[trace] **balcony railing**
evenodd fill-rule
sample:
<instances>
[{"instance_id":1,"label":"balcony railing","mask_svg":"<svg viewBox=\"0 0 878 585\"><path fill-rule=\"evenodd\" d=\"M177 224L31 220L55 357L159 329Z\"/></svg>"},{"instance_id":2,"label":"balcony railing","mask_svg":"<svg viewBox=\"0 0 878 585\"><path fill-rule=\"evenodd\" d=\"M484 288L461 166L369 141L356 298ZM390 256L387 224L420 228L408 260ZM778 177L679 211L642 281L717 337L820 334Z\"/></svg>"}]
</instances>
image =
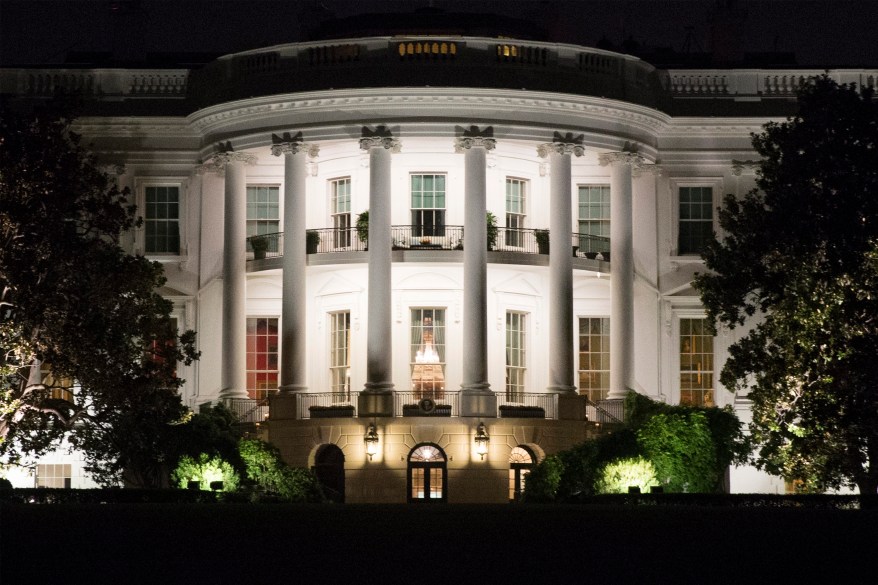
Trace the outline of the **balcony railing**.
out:
<instances>
[{"instance_id":1,"label":"balcony railing","mask_svg":"<svg viewBox=\"0 0 878 585\"><path fill-rule=\"evenodd\" d=\"M543 418L552 420L557 419L557 395L545 393L503 392L497 392L498 412L500 416L513 417L518 417L515 415L523 415L533 417L532 413L541 409L544 413Z\"/></svg>"},{"instance_id":2,"label":"balcony railing","mask_svg":"<svg viewBox=\"0 0 878 585\"><path fill-rule=\"evenodd\" d=\"M232 412L239 423L260 423L268 419L269 413L269 405L267 399L233 398L224 401L226 407Z\"/></svg>"},{"instance_id":3,"label":"balcony railing","mask_svg":"<svg viewBox=\"0 0 878 585\"><path fill-rule=\"evenodd\" d=\"M296 393L297 409L300 418L305 419L336 416L345 418L356 416L356 409L359 393L358 391L339 393Z\"/></svg>"},{"instance_id":4,"label":"balcony railing","mask_svg":"<svg viewBox=\"0 0 878 585\"><path fill-rule=\"evenodd\" d=\"M463 250L463 226L456 225L434 226L396 225L391 227L391 245L394 250ZM364 251L368 249L366 238L361 238L357 227L307 229L306 248L308 254L315 254ZM549 254L548 230L541 229L497 227L497 236L489 250L527 254ZM573 233L571 237L571 249L574 256L609 261L610 241L607 237L585 234ZM247 237L247 250L253 259L274 258L283 256L283 232ZM262 253L253 248L254 240L261 240L257 247Z\"/></svg>"}]
</instances>

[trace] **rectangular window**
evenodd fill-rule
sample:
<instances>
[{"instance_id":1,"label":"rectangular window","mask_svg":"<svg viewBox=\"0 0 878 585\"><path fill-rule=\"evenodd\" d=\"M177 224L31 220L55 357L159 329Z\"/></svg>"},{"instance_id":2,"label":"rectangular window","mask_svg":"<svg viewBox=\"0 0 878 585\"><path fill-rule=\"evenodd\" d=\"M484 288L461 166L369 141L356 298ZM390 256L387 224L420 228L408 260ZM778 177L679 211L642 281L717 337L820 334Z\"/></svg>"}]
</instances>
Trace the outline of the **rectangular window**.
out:
<instances>
[{"instance_id":1,"label":"rectangular window","mask_svg":"<svg viewBox=\"0 0 878 585\"><path fill-rule=\"evenodd\" d=\"M444 398L445 384L445 309L439 308L416 308L411 310L411 385L416 399L427 398L439 399Z\"/></svg>"},{"instance_id":2,"label":"rectangular window","mask_svg":"<svg viewBox=\"0 0 878 585\"><path fill-rule=\"evenodd\" d=\"M522 402L525 389L526 357L526 313L506 311L506 399L511 402Z\"/></svg>"},{"instance_id":3,"label":"rectangular window","mask_svg":"<svg viewBox=\"0 0 878 585\"><path fill-rule=\"evenodd\" d=\"M526 211L526 181L521 179L506 178L506 198L505 245L513 247L521 247L523 244L523 237L522 230L525 224Z\"/></svg>"},{"instance_id":4,"label":"rectangular window","mask_svg":"<svg viewBox=\"0 0 878 585\"><path fill-rule=\"evenodd\" d=\"M246 234L248 238L252 236L278 233L280 228L279 191L278 186L247 186L247 207ZM278 238L269 238L268 252L278 253Z\"/></svg>"},{"instance_id":5,"label":"rectangular window","mask_svg":"<svg viewBox=\"0 0 878 585\"><path fill-rule=\"evenodd\" d=\"M351 244L351 182L350 178L343 178L330 181L330 203L333 232L333 246L336 248L349 248Z\"/></svg>"},{"instance_id":6,"label":"rectangular window","mask_svg":"<svg viewBox=\"0 0 878 585\"><path fill-rule=\"evenodd\" d=\"M180 254L180 228L179 224L180 216L179 186L146 186L145 191L145 215L144 219L145 237L145 254Z\"/></svg>"},{"instance_id":7,"label":"rectangular window","mask_svg":"<svg viewBox=\"0 0 878 585\"><path fill-rule=\"evenodd\" d=\"M41 488L71 488L72 472L71 464L38 464L36 467L36 487Z\"/></svg>"},{"instance_id":8,"label":"rectangular window","mask_svg":"<svg viewBox=\"0 0 878 585\"><path fill-rule=\"evenodd\" d=\"M579 185L578 190L579 207L578 218L579 248L581 252L609 252L608 239L610 235L610 187L606 185Z\"/></svg>"},{"instance_id":9,"label":"rectangular window","mask_svg":"<svg viewBox=\"0 0 878 585\"><path fill-rule=\"evenodd\" d=\"M610 384L610 357L609 318L603 317L587 317L579 319L579 392L590 400L594 402L606 399Z\"/></svg>"},{"instance_id":10,"label":"rectangular window","mask_svg":"<svg viewBox=\"0 0 878 585\"><path fill-rule=\"evenodd\" d=\"M446 184L445 175L435 174L417 174L411 176L411 202L412 224L412 237L418 237L445 236L445 206Z\"/></svg>"},{"instance_id":11,"label":"rectangular window","mask_svg":"<svg viewBox=\"0 0 878 585\"><path fill-rule=\"evenodd\" d=\"M73 379L53 374L51 365L43 361L40 366L42 381L47 391L48 398L73 402L73 388L74 384Z\"/></svg>"},{"instance_id":12,"label":"rectangular window","mask_svg":"<svg viewBox=\"0 0 878 585\"><path fill-rule=\"evenodd\" d=\"M278 359L279 355L278 338L278 318L247 318L246 376L247 390L249 398L259 400L263 399L278 388Z\"/></svg>"},{"instance_id":13,"label":"rectangular window","mask_svg":"<svg viewBox=\"0 0 878 585\"><path fill-rule=\"evenodd\" d=\"M697 255L713 237L713 187L679 187L679 226L678 255Z\"/></svg>"},{"instance_id":14,"label":"rectangular window","mask_svg":"<svg viewBox=\"0 0 878 585\"><path fill-rule=\"evenodd\" d=\"M681 318L680 323L680 403L695 406L715 406L713 387L713 338L708 331L706 318Z\"/></svg>"},{"instance_id":15,"label":"rectangular window","mask_svg":"<svg viewBox=\"0 0 878 585\"><path fill-rule=\"evenodd\" d=\"M348 402L350 398L350 311L330 313L330 367L331 389L333 396L333 402Z\"/></svg>"}]
</instances>

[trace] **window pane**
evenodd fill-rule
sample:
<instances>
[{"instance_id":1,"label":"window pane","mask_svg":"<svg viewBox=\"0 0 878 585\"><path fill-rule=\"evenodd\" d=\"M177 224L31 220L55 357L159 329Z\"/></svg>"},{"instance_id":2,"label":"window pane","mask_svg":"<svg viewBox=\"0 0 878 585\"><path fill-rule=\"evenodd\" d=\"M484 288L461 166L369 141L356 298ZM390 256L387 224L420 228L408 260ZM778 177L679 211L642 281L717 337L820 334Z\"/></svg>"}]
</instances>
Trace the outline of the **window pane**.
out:
<instances>
[{"instance_id":1,"label":"window pane","mask_svg":"<svg viewBox=\"0 0 878 585\"><path fill-rule=\"evenodd\" d=\"M696 406L714 406L713 379L713 337L708 333L706 320L702 318L685 318L680 320L680 354L679 358L680 378L680 403Z\"/></svg>"},{"instance_id":2,"label":"window pane","mask_svg":"<svg viewBox=\"0 0 878 585\"><path fill-rule=\"evenodd\" d=\"M609 363L610 359L609 328L609 319L605 317L588 317L579 319L579 393L586 396L592 401L597 401L605 399L609 390Z\"/></svg>"},{"instance_id":3,"label":"window pane","mask_svg":"<svg viewBox=\"0 0 878 585\"><path fill-rule=\"evenodd\" d=\"M411 382L412 390L418 400L425 397L437 399L445 399L445 379L444 375L446 346L445 341L445 308L413 308L411 312L411 335L410 350Z\"/></svg>"},{"instance_id":4,"label":"window pane","mask_svg":"<svg viewBox=\"0 0 878 585\"><path fill-rule=\"evenodd\" d=\"M247 389L249 398L262 399L266 398L269 392L277 389L278 383L278 364L279 360L278 333L278 318L248 318L246 327L247 335L246 345L247 351L246 361L247 373Z\"/></svg>"},{"instance_id":5,"label":"window pane","mask_svg":"<svg viewBox=\"0 0 878 585\"><path fill-rule=\"evenodd\" d=\"M145 239L145 252L160 254L179 254L179 188L171 186L147 186L144 191L145 197L144 206L146 215L144 219Z\"/></svg>"}]
</instances>

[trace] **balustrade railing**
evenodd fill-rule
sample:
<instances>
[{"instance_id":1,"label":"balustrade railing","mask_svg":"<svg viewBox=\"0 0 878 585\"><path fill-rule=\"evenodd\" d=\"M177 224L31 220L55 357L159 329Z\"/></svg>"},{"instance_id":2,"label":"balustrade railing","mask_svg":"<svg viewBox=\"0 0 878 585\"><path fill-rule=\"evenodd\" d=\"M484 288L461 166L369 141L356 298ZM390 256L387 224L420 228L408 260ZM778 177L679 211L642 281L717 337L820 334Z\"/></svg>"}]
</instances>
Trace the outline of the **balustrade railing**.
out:
<instances>
[{"instance_id":1,"label":"balustrade railing","mask_svg":"<svg viewBox=\"0 0 878 585\"><path fill-rule=\"evenodd\" d=\"M444 250L463 249L463 226L455 225L430 226L408 225L396 225L391 227L392 244L395 249L430 250Z\"/></svg>"},{"instance_id":2,"label":"balustrade railing","mask_svg":"<svg viewBox=\"0 0 878 585\"><path fill-rule=\"evenodd\" d=\"M351 417L356 416L356 408L359 391L340 393L314 393L308 392L296 394L297 406L297 411L302 419L334 417Z\"/></svg>"},{"instance_id":3,"label":"balustrade railing","mask_svg":"<svg viewBox=\"0 0 878 585\"><path fill-rule=\"evenodd\" d=\"M269 406L267 398L260 399L242 398L233 398L224 400L224 404L234 415L236 420L240 423L259 423L268 419L269 413Z\"/></svg>"},{"instance_id":4,"label":"balustrade railing","mask_svg":"<svg viewBox=\"0 0 878 585\"><path fill-rule=\"evenodd\" d=\"M621 424L624 420L624 400L603 400L596 402L587 399L586 412L587 419L592 422L600 423Z\"/></svg>"},{"instance_id":5,"label":"balustrade railing","mask_svg":"<svg viewBox=\"0 0 878 585\"><path fill-rule=\"evenodd\" d=\"M496 392L499 415L503 417L535 417L538 408L543 410L543 416L536 418L557 419L557 394L543 393L505 392Z\"/></svg>"},{"instance_id":6,"label":"balustrade railing","mask_svg":"<svg viewBox=\"0 0 878 585\"><path fill-rule=\"evenodd\" d=\"M394 412L396 416L459 416L459 391L432 390L434 391L394 391Z\"/></svg>"},{"instance_id":7,"label":"balustrade railing","mask_svg":"<svg viewBox=\"0 0 878 585\"><path fill-rule=\"evenodd\" d=\"M247 242L246 249L251 258L258 259L277 257L283 256L283 232L264 234L248 237Z\"/></svg>"},{"instance_id":8,"label":"balustrade railing","mask_svg":"<svg viewBox=\"0 0 878 585\"><path fill-rule=\"evenodd\" d=\"M608 237L586 234L574 233L572 236L572 245L574 249L574 255L580 257L585 257L591 259L600 259L608 261L610 257L610 240Z\"/></svg>"}]
</instances>

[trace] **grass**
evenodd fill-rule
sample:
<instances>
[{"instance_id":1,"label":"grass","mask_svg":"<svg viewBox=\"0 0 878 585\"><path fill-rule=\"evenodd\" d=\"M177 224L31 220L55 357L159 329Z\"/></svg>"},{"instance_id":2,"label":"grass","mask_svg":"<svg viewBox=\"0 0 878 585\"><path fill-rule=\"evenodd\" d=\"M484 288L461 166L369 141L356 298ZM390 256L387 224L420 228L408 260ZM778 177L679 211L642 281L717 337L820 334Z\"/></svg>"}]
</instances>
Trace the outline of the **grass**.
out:
<instances>
[{"instance_id":1,"label":"grass","mask_svg":"<svg viewBox=\"0 0 878 585\"><path fill-rule=\"evenodd\" d=\"M878 524L878 511L772 508L569 506L242 505L219 504L1 505L0 513L0 583L338 583L349 581L356 583L665 583L745 584L790 582L871 584L878 572L874 538Z\"/></svg>"}]
</instances>

